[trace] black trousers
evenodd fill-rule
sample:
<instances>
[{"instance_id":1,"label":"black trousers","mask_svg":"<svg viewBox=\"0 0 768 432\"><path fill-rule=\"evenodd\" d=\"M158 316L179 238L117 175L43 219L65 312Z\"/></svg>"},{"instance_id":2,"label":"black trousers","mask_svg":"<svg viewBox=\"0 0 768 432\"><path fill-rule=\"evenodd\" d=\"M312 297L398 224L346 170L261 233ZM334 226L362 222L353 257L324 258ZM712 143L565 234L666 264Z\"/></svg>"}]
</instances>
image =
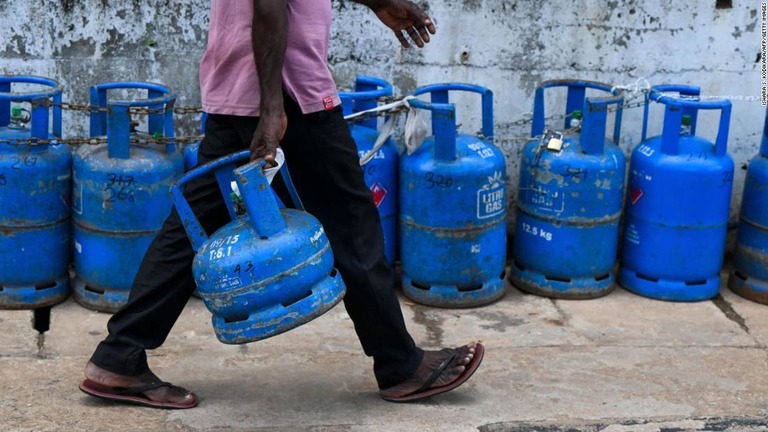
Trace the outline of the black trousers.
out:
<instances>
[{"instance_id":1,"label":"black trousers","mask_svg":"<svg viewBox=\"0 0 768 432\"><path fill-rule=\"evenodd\" d=\"M330 241L335 261L347 288L344 303L365 353L374 358L374 373L380 388L387 388L402 382L414 373L423 356L423 351L416 347L407 330L393 286L393 277L384 255L383 236L377 211L370 192L364 182L355 145L340 109L303 115L296 103L285 96L288 129L281 143L291 175L305 208L321 222ZM165 340L195 288L191 267L194 253L177 213L173 210L146 253L132 287L127 304L112 316L108 324L109 335L98 346L91 360L98 366L118 374L136 376L149 370L145 350L159 347ZM259 118L209 115L206 124L206 136L200 145L199 164L248 148ZM188 183L185 194L192 208L209 234L230 221L215 178L211 175Z\"/></svg>"}]
</instances>

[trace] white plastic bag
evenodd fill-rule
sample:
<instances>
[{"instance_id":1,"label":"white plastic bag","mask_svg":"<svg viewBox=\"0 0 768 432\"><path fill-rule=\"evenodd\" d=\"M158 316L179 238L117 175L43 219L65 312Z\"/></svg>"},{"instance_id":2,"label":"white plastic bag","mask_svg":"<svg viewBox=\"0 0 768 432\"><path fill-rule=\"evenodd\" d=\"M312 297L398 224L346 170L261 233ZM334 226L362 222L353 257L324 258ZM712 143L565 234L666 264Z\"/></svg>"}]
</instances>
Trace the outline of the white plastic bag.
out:
<instances>
[{"instance_id":1,"label":"white plastic bag","mask_svg":"<svg viewBox=\"0 0 768 432\"><path fill-rule=\"evenodd\" d=\"M409 155L416 151L421 145L429 132L428 131L428 127L425 120L424 121L422 110L411 107L408 113L404 131L405 137L405 144L406 150Z\"/></svg>"},{"instance_id":2,"label":"white plastic bag","mask_svg":"<svg viewBox=\"0 0 768 432\"><path fill-rule=\"evenodd\" d=\"M280 169L285 163L285 158L284 153L280 147L277 147L276 152L275 161L277 165L273 167L264 169L263 172L267 179L270 185L275 176Z\"/></svg>"},{"instance_id":3,"label":"white plastic bag","mask_svg":"<svg viewBox=\"0 0 768 432\"><path fill-rule=\"evenodd\" d=\"M382 125L378 137L371 150L366 153L360 160L360 166L364 165L370 161L389 138L394 131L396 122L397 122L400 113L395 113Z\"/></svg>"}]
</instances>

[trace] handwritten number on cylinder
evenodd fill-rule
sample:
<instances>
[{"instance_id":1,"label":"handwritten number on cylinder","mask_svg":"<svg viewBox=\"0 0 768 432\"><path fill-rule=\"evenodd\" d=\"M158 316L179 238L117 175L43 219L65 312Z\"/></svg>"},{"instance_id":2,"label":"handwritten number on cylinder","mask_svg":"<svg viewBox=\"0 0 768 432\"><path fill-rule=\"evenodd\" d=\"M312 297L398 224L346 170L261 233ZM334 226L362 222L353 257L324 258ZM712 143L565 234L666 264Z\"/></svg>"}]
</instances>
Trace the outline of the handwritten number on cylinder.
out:
<instances>
[{"instance_id":1,"label":"handwritten number on cylinder","mask_svg":"<svg viewBox=\"0 0 768 432\"><path fill-rule=\"evenodd\" d=\"M432 172L427 172L425 175L425 179L428 183L427 189L431 189L435 187L450 188L453 184L453 178L449 176L444 176L441 174L434 175L436 174Z\"/></svg>"}]
</instances>

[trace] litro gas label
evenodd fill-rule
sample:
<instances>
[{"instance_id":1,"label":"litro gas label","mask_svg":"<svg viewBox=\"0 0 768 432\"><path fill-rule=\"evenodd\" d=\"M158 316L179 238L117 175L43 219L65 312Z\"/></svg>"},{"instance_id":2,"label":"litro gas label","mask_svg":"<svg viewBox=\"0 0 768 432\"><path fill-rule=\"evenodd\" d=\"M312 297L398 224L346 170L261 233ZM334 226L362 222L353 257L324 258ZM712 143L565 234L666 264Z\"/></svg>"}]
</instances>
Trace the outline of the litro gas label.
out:
<instances>
[{"instance_id":1,"label":"litro gas label","mask_svg":"<svg viewBox=\"0 0 768 432\"><path fill-rule=\"evenodd\" d=\"M501 214L505 209L506 202L504 185L501 172L496 171L492 177L488 177L488 184L483 185L483 187L477 191L477 218L482 219L489 218Z\"/></svg>"}]
</instances>

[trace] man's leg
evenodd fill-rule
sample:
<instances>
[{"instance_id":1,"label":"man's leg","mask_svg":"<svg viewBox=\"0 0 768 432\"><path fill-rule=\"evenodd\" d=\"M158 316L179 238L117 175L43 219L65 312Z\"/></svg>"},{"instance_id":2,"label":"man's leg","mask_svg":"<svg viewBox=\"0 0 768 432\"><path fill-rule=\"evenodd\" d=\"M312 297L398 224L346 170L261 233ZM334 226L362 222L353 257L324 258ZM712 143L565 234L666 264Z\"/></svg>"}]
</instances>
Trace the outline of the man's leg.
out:
<instances>
[{"instance_id":1,"label":"man's leg","mask_svg":"<svg viewBox=\"0 0 768 432\"><path fill-rule=\"evenodd\" d=\"M467 379L472 372L462 375L474 357L475 345L471 344L454 351L423 351L416 347L405 326L399 303L394 291L392 274L384 256L383 239L379 216L370 191L365 184L356 147L340 109L302 116L296 104L286 97L286 112L288 116L289 130L281 143L294 181L307 210L318 218L324 226L332 246L336 265L345 281L347 292L344 301L365 353L374 358L374 371L383 398L393 400L408 395L414 400L420 398L423 391L445 391Z\"/></svg>"},{"instance_id":2,"label":"man's leg","mask_svg":"<svg viewBox=\"0 0 768 432\"><path fill-rule=\"evenodd\" d=\"M146 253L133 284L127 304L112 316L108 324L109 335L96 349L86 370L86 377L97 384L109 387L128 387L159 379L149 370L145 350L157 348L163 343L195 288L191 268L194 252L177 213L174 208ZM215 179L212 175L189 183L184 194L201 223L210 234L230 220ZM201 164L244 148L241 137L233 127L231 117L210 115L208 119L206 137L200 147L199 159ZM179 390L158 388L143 392L145 396L157 399L176 399L185 393ZM248 119L253 123L257 123L258 119Z\"/></svg>"},{"instance_id":3,"label":"man's leg","mask_svg":"<svg viewBox=\"0 0 768 432\"><path fill-rule=\"evenodd\" d=\"M416 347L405 326L399 303L394 291L392 274L384 256L383 237L378 213L370 191L365 184L356 147L340 109L302 116L297 105L286 96L284 99L289 128L281 143L294 181L307 210L321 221L331 242L336 265L345 281L347 292L344 301L365 353L374 358L374 372L383 398L392 401L414 400L451 390L467 380L480 364L483 352L483 345L472 343L458 348L438 351L423 351Z\"/></svg>"},{"instance_id":4,"label":"man's leg","mask_svg":"<svg viewBox=\"0 0 768 432\"><path fill-rule=\"evenodd\" d=\"M288 129L281 143L292 177L306 210L320 220L329 238L334 255L335 263L347 287L344 303L366 354L374 358L374 373L381 388L390 387L408 378L417 368L424 353L416 347L405 326L399 303L393 288L391 271L384 257L383 238L378 214L369 189L365 186L356 149L340 111L324 112L303 115L295 103L286 97L285 105L288 118ZM340 122L332 123L328 121L330 116L336 116Z\"/></svg>"}]
</instances>

